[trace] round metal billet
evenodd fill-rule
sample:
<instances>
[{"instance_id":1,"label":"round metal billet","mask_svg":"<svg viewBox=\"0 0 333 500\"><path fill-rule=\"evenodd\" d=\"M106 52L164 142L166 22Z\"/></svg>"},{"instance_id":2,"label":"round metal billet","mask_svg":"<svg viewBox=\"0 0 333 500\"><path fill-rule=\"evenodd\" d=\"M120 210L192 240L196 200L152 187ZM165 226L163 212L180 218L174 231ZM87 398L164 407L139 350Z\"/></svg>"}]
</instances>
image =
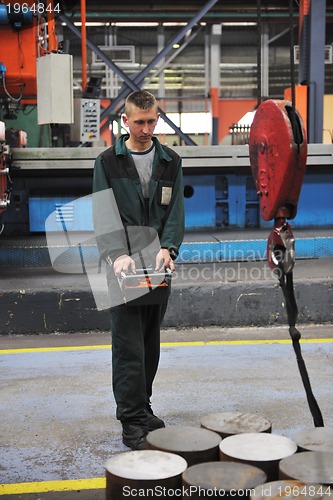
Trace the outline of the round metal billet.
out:
<instances>
[{"instance_id":1,"label":"round metal billet","mask_svg":"<svg viewBox=\"0 0 333 500\"><path fill-rule=\"evenodd\" d=\"M233 461L245 463L256 466L264 470L267 474L267 480L272 481L278 479L278 464L281 459L294 454L297 450L297 445L293 441L286 437L278 435L265 433L244 433L226 437L220 444L220 460L225 461Z\"/></svg>"},{"instance_id":2,"label":"round metal billet","mask_svg":"<svg viewBox=\"0 0 333 500\"><path fill-rule=\"evenodd\" d=\"M200 427L182 426L179 427L175 426L158 429L151 432L147 435L147 449L159 450L178 454L187 460L189 466L196 463L219 460L219 445L221 441L220 435L212 431Z\"/></svg>"},{"instance_id":3,"label":"round metal billet","mask_svg":"<svg viewBox=\"0 0 333 500\"><path fill-rule=\"evenodd\" d=\"M245 464L230 462L208 462L191 466L183 473L182 478L184 488L191 488L191 492L200 491L199 489L208 490L220 490L226 493L233 491L243 491L254 488L260 484L264 483L267 477L264 471L256 467Z\"/></svg>"},{"instance_id":4,"label":"round metal billet","mask_svg":"<svg viewBox=\"0 0 333 500\"><path fill-rule=\"evenodd\" d=\"M295 480L278 480L259 485L252 491L250 496L251 500L276 500L281 499L314 500L329 499L330 494L329 487L318 484L306 483Z\"/></svg>"},{"instance_id":5,"label":"round metal billet","mask_svg":"<svg viewBox=\"0 0 333 500\"><path fill-rule=\"evenodd\" d=\"M333 452L333 428L327 427L316 427L316 428L304 430L297 432L292 438L298 446L299 451L308 451L329 452Z\"/></svg>"},{"instance_id":6,"label":"round metal billet","mask_svg":"<svg viewBox=\"0 0 333 500\"><path fill-rule=\"evenodd\" d=\"M220 451L228 457L246 461L271 461L280 460L295 453L297 450L297 446L293 441L286 437L274 434L258 433L244 433L225 438L220 444Z\"/></svg>"},{"instance_id":7,"label":"round metal billet","mask_svg":"<svg viewBox=\"0 0 333 500\"><path fill-rule=\"evenodd\" d=\"M238 412L225 412L209 414L202 418L200 426L218 433L223 438L233 435L243 433L270 433L272 429L272 425L270 421L263 417L255 414Z\"/></svg>"},{"instance_id":8,"label":"round metal billet","mask_svg":"<svg viewBox=\"0 0 333 500\"><path fill-rule=\"evenodd\" d=\"M130 480L142 481L153 480L160 480L173 477L182 474L187 467L187 463L185 459L175 454L163 452L155 450L141 450L139 451L134 451L121 453L113 457L106 462L106 471L113 476Z\"/></svg>"},{"instance_id":9,"label":"round metal billet","mask_svg":"<svg viewBox=\"0 0 333 500\"><path fill-rule=\"evenodd\" d=\"M297 453L293 456L287 457L280 462L279 467L279 479L293 479L308 483L316 483L333 486L333 453L310 451Z\"/></svg>"}]
</instances>

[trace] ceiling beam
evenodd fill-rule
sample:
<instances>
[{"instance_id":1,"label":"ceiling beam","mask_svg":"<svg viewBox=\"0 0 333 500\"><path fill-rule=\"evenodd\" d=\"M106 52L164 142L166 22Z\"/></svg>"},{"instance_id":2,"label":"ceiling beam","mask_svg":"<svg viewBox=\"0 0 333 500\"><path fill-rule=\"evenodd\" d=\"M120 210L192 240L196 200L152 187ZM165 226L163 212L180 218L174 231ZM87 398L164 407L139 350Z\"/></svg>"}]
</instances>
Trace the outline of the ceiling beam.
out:
<instances>
[{"instance_id":1,"label":"ceiling beam","mask_svg":"<svg viewBox=\"0 0 333 500\"><path fill-rule=\"evenodd\" d=\"M174 36L164 48L163 50L158 53L146 67L145 69L135 76L133 82L139 89L142 85L145 78L153 67L154 67L173 49L173 45L179 42L186 34L189 30L193 28L212 7L216 4L218 0L209 0L201 10ZM132 85L130 85L125 81L127 85L105 110L101 113L101 120L105 119L117 106L122 100L126 98L133 88Z\"/></svg>"}]
</instances>

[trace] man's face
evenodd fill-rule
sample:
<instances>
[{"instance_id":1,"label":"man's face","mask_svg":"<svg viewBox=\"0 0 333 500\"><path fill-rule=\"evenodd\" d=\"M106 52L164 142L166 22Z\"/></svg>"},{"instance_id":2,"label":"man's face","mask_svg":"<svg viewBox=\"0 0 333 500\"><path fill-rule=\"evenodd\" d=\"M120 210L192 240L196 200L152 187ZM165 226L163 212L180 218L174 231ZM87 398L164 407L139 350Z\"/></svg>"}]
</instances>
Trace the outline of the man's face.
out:
<instances>
[{"instance_id":1,"label":"man's face","mask_svg":"<svg viewBox=\"0 0 333 500\"><path fill-rule=\"evenodd\" d=\"M139 149L143 149L148 148L151 142L151 139L159 117L159 114L156 107L149 109L144 110L132 105L129 108L127 115L123 114L123 122L125 126L129 129L131 141L133 144L137 145Z\"/></svg>"}]
</instances>

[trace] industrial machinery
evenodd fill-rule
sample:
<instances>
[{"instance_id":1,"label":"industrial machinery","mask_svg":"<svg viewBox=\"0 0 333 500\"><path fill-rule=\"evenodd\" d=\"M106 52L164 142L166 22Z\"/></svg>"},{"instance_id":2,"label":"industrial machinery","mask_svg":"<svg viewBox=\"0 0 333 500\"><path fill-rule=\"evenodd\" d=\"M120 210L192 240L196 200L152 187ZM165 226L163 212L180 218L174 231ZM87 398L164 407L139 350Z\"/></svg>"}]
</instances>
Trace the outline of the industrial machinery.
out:
<instances>
[{"instance_id":1,"label":"industrial machinery","mask_svg":"<svg viewBox=\"0 0 333 500\"><path fill-rule=\"evenodd\" d=\"M13 185L11 175L12 160L11 149L13 148L24 148L27 144L27 135L24 130L6 129L5 123L0 121L0 235L4 230L4 226L1 216L10 204Z\"/></svg>"},{"instance_id":2,"label":"industrial machinery","mask_svg":"<svg viewBox=\"0 0 333 500\"><path fill-rule=\"evenodd\" d=\"M8 106L15 104L19 105L22 101L35 100L37 93L37 83L36 62L37 58L49 53L58 49L58 45L54 27L54 12L47 8L46 4L38 2L38 10L32 2L18 2L14 3L0 4L0 32L1 36L0 55L0 75L1 79L0 90L0 95L3 105L7 102Z\"/></svg>"},{"instance_id":3,"label":"industrial machinery","mask_svg":"<svg viewBox=\"0 0 333 500\"><path fill-rule=\"evenodd\" d=\"M25 2L11 2L4 4L0 3L0 105L4 121L11 120L11 125L7 126L1 121L0 144L0 215L9 207L12 186L10 150L23 148L27 146L27 133L23 130L17 130L12 121L17 119L18 110L24 110L26 105L36 106L39 101L38 112L38 124L49 123L73 123L73 97L71 68L72 64L72 56L60 52L56 34L54 17L60 8L60 4L47 3L43 1L36 3L29 0ZM23 197L19 180L17 187L18 191L12 196L15 203L10 219L18 221L21 217L19 204ZM2 229L5 217L1 216Z\"/></svg>"},{"instance_id":4,"label":"industrial machinery","mask_svg":"<svg viewBox=\"0 0 333 500\"><path fill-rule=\"evenodd\" d=\"M36 3L31 1L0 4L0 34L1 38L0 51L0 100L2 108L6 110L5 118L10 119L15 118L17 110L28 104L33 105L38 104L38 124L73 123L73 108L72 55L64 54L58 41L55 29L55 15L60 13L60 3L47 2L43 1Z\"/></svg>"},{"instance_id":5,"label":"industrial machinery","mask_svg":"<svg viewBox=\"0 0 333 500\"><path fill-rule=\"evenodd\" d=\"M67 204L67 223L70 230L93 230L88 197L91 192L94 161L104 148L90 148L24 148L12 150L13 178L13 203L3 216L6 226L7 234L37 234L45 231L45 219L59 206ZM260 202L257 195L257 190L250 171L249 146L244 146L174 147L183 159L186 226L188 230L203 230L214 231L231 228L269 228L271 223L260 217ZM330 194L333 182L333 170L332 165L333 145L310 145L308 146L307 171L299 201L297 224L299 228L318 227L326 228L332 224L333 216L332 198ZM80 210L70 210L71 202L81 198ZM313 188L315 184L317 196L313 198Z\"/></svg>"},{"instance_id":6,"label":"industrial machinery","mask_svg":"<svg viewBox=\"0 0 333 500\"><path fill-rule=\"evenodd\" d=\"M67 223L73 231L92 230L88 195L91 193L93 162L102 149L94 147L100 125L99 102L83 92L82 99L74 100L67 94L63 100L57 92L64 89L72 90L70 56L63 54L55 32L54 13L46 7L51 4L40 2L43 6L38 13L27 7L33 2L0 3L0 100L7 117L13 117L18 107L27 104L36 105L39 98L43 105L38 106L38 124L52 124L47 130L55 136L59 122L71 124L74 106L78 108L80 127L74 125L71 129L72 141L93 147L25 148L26 138L9 127L1 142L2 154L1 223L5 223L6 227L4 234L28 236L45 232L45 219L60 206L67 205ZM257 190L251 175L248 146L243 143L248 141L248 129L233 129L235 142L243 144L228 146L183 146L174 148L183 159L185 189L186 229L191 230L218 230L231 228L246 229L269 227L268 222L260 216L260 205L265 195L258 201ZM333 209L331 193L333 180L332 163L332 145L312 144L309 148L307 173L299 202L301 207L297 220L298 227L327 227L333 224ZM83 199L79 212L70 209L72 200ZM9 154L5 145L10 145L13 166L8 166ZM11 205L7 190L12 188ZM311 196L316 186L316 200Z\"/></svg>"},{"instance_id":7,"label":"industrial machinery","mask_svg":"<svg viewBox=\"0 0 333 500\"><path fill-rule=\"evenodd\" d=\"M10 164L10 150L8 144L6 144L6 140L5 125L3 122L0 122L0 215L7 207L10 202L11 183L11 179L9 174ZM0 232L2 232L2 228Z\"/></svg>"}]
</instances>

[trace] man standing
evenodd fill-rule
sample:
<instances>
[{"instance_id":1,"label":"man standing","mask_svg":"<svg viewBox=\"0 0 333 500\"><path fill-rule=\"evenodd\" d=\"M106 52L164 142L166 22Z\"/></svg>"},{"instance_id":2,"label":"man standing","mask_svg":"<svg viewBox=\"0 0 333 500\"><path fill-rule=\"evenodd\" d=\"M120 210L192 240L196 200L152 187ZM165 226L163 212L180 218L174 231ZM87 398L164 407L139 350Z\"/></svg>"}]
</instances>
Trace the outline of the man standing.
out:
<instances>
[{"instance_id":1,"label":"man standing","mask_svg":"<svg viewBox=\"0 0 333 500\"><path fill-rule=\"evenodd\" d=\"M119 290L115 277L124 272L136 273L137 264L133 257L149 243L149 231L157 233L161 246L154 257L155 271L168 268L174 271L174 261L184 236L184 210L181 159L174 151L163 145L153 135L159 116L156 98L144 89L130 94L126 100L123 122L130 133L120 137L114 146L105 151L96 159L94 170L93 193L111 189L119 212L121 230L103 234L103 225L107 212L106 206L100 207L93 202L94 223L99 251L110 267L109 292L119 298ZM123 443L135 451L146 447L146 435L150 431L164 426L164 422L153 413L150 402L153 382L157 371L160 353L160 328L167 306L167 297L163 303L142 305L121 304L111 308L112 360L113 391L117 406L116 416L122 423ZM100 212L105 212L102 218Z\"/></svg>"}]
</instances>

